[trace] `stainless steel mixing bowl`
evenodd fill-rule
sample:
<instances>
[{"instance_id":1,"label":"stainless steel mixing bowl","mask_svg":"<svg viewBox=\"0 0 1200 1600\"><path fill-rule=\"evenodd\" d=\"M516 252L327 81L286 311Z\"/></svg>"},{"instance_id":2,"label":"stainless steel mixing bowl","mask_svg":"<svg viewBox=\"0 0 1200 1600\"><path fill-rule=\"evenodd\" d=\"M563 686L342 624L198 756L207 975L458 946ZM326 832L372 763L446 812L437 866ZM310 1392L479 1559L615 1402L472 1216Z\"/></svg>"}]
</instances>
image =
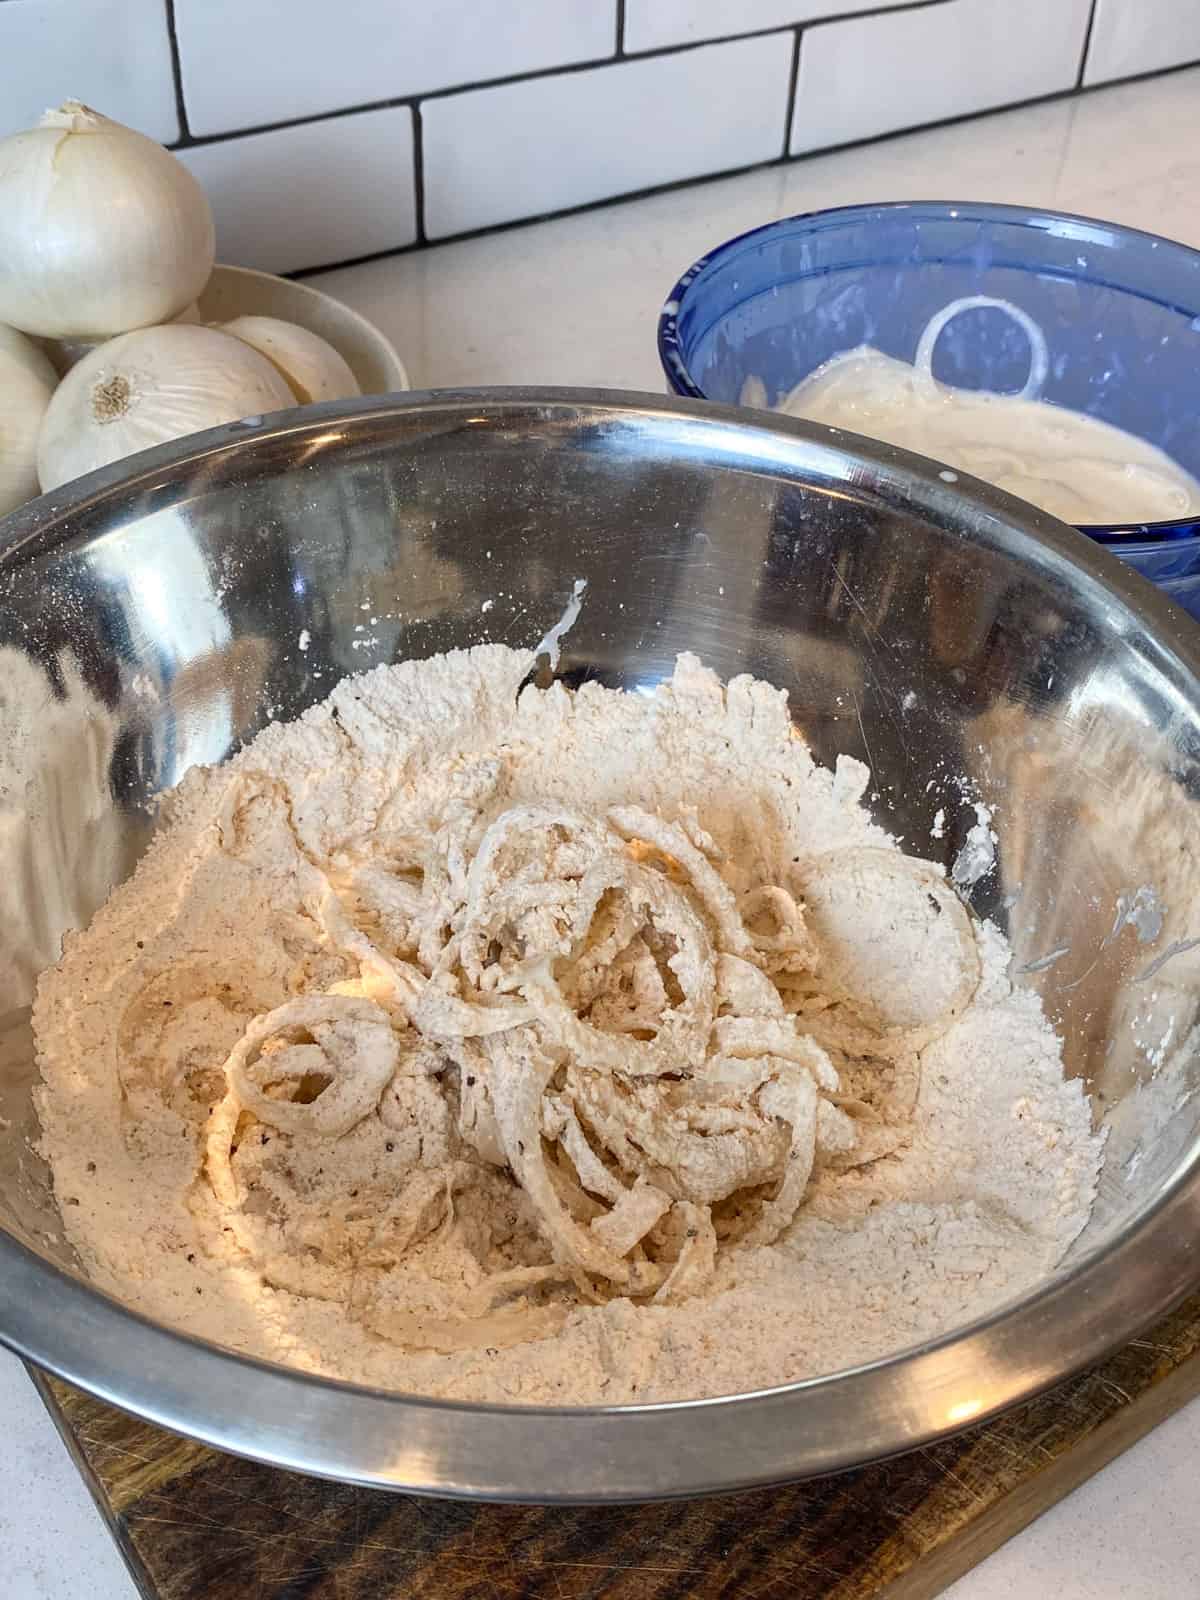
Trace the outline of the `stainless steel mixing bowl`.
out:
<instances>
[{"instance_id":1,"label":"stainless steel mixing bowl","mask_svg":"<svg viewBox=\"0 0 1200 1600\"><path fill-rule=\"evenodd\" d=\"M825 1472L925 1442L1031 1394L1126 1339L1200 1280L1200 1064L1189 1042L1200 990L1200 913L1190 920L1200 864L1200 632L1146 584L1074 532L981 484L946 483L932 464L814 426L684 402L577 391L421 394L253 420L157 450L31 504L0 527L0 1052L0 1337L15 1350L128 1409L229 1450L332 1477L420 1491L531 1499L614 1499L690 1493ZM845 750L871 763L875 811L913 849L955 863L979 802L992 807L997 863L970 887L975 909L1007 927L1024 980L1040 991L1109 1136L1096 1215L1067 1264L1043 1289L973 1327L867 1367L773 1391L691 1404L561 1411L448 1404L355 1388L255 1362L143 1320L82 1281L62 1241L44 1170L30 1150L32 1057L25 1007L33 974L55 957L63 928L84 921L145 845L155 799L194 763L219 761L274 717L291 717L324 696L343 673L492 638L530 646L559 618L578 578L588 580L581 614L564 640L563 675L642 689L665 677L678 650L694 650L723 675L749 670L789 689L797 722L823 759Z\"/></svg>"}]
</instances>

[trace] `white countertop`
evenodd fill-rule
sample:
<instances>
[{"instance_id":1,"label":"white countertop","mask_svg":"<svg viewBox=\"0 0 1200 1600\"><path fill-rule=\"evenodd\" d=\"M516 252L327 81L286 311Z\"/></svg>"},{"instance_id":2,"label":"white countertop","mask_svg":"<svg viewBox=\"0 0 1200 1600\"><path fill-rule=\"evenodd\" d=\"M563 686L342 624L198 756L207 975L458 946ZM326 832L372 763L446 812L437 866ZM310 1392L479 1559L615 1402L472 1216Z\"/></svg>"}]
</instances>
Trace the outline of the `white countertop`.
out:
<instances>
[{"instance_id":1,"label":"white countertop","mask_svg":"<svg viewBox=\"0 0 1200 1600\"><path fill-rule=\"evenodd\" d=\"M538 382L663 390L654 344L655 315L679 272L713 244L772 218L827 206L887 199L967 199L1047 206L1108 218L1200 245L1200 68L1067 101L1040 105L508 232L324 274L311 280L369 316L394 340L417 387ZM1200 1524L1195 1487L1200 1471L1200 1400L1184 1410L946 1592L949 1600L1010 1600L1052 1594L1056 1600L1173 1600L1200 1592ZM0 1590L11 1600L134 1600L134 1589L81 1481L20 1365L0 1355L0 1411L5 1433L0 1459Z\"/></svg>"}]
</instances>

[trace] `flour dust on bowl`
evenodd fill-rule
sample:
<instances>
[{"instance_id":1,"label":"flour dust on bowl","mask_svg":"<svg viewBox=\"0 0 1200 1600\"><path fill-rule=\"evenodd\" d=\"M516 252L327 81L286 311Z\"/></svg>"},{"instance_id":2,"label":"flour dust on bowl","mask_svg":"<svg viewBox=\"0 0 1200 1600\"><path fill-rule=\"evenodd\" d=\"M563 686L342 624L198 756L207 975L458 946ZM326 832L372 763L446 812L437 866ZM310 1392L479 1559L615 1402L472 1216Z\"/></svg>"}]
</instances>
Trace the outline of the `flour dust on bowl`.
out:
<instances>
[{"instance_id":1,"label":"flour dust on bowl","mask_svg":"<svg viewBox=\"0 0 1200 1600\"><path fill-rule=\"evenodd\" d=\"M1195 366L1200 356L1200 251L1117 224L1062 213L965 201L849 206L780 220L723 243L687 270L669 294L659 320L658 341L664 371L673 392L724 402L781 408L911 448L1010 489L1082 527L1159 585L1193 615L1200 615L1200 449L1192 423Z\"/></svg>"},{"instance_id":2,"label":"flour dust on bowl","mask_svg":"<svg viewBox=\"0 0 1200 1600\"><path fill-rule=\"evenodd\" d=\"M1128 1337L1192 1287L1199 1211L1195 1058L1198 664L1188 624L1146 584L1074 532L998 492L946 483L930 463L803 424L641 396L503 389L336 405L164 447L32 504L3 524L0 563L5 658L0 1091L0 1337L35 1361L167 1426L287 1467L416 1491L578 1501L682 1494L825 1472L925 1442L1030 1394ZM48 1090L39 1091L28 1009L34 985L146 851L159 797L185 781L139 874L42 984L36 1012ZM793 1273L828 1312L805 1355L788 1348L783 1252L794 1240ZM898 1258L934 1267L906 1299L870 1239L877 1213ZM186 1195L197 1232L172 1260L168 1206L144 1177ZM875 1345L835 1333L877 1288ZM956 1126L954 1172L934 1135Z\"/></svg>"}]
</instances>

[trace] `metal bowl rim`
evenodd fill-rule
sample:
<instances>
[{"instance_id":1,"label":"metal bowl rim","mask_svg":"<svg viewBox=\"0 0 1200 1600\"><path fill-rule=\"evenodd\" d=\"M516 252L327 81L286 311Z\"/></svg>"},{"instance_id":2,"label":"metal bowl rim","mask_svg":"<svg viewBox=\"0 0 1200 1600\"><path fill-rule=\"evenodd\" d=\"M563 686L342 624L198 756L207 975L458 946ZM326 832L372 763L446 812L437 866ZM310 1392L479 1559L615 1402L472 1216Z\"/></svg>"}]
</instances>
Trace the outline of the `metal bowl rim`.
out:
<instances>
[{"instance_id":1,"label":"metal bowl rim","mask_svg":"<svg viewBox=\"0 0 1200 1600\"><path fill-rule=\"evenodd\" d=\"M426 1494L551 1503L632 1502L745 1488L837 1471L934 1442L1020 1402L1105 1355L1171 1309L1200 1281L1200 1157L1192 1156L1143 1215L1114 1240L1032 1294L935 1341L854 1369L761 1392L640 1406L563 1408L481 1405L371 1389L256 1360L149 1320L98 1289L72 1277L0 1230L0 1344L108 1401L174 1431L242 1456L340 1481ZM927 511L955 505L982 530L993 524L1040 550L1053 569L1106 592L1159 666L1200 705L1200 636L1186 617L1137 573L1074 530L963 474L952 490L938 477L938 464L823 425L672 397L593 389L508 388L431 391L306 408L189 437L96 472L0 520L0 561L54 548L74 537L76 517L120 489L142 492L185 480L189 466L241 447L414 412L502 420L506 414L561 411L647 425L673 418L713 434L714 456L731 455L730 427L745 453L757 434L773 442L763 467L782 471L790 448L798 472L826 453L862 465L896 497ZM1150 1257L1155 1263L1148 1294L1135 1301L1128 1288Z\"/></svg>"}]
</instances>

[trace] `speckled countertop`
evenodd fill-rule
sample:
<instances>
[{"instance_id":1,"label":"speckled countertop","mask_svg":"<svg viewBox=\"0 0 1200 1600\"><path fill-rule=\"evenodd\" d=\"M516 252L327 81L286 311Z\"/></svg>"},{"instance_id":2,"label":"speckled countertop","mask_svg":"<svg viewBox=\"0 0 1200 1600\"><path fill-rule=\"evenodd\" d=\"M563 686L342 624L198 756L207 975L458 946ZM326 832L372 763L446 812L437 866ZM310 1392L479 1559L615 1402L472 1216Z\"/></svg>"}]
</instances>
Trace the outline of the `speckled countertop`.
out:
<instances>
[{"instance_id":1,"label":"speckled countertop","mask_svg":"<svg viewBox=\"0 0 1200 1600\"><path fill-rule=\"evenodd\" d=\"M778 216L821 207L885 199L964 199L1044 205L1113 219L1200 246L1200 68L1063 101L1040 105L508 232L327 273L311 280L373 319L395 341L416 386L522 383L582 384L662 391L653 337L656 310L679 270L720 240ZM1052 1594L1056 1600L1172 1600L1200 1592L1200 1531L1195 1486L1200 1473L1200 1407L1197 1400L947 1591L949 1600L1011 1600ZM19 1363L0 1354L0 1593L14 1600L132 1600L136 1593L71 1462Z\"/></svg>"}]
</instances>

